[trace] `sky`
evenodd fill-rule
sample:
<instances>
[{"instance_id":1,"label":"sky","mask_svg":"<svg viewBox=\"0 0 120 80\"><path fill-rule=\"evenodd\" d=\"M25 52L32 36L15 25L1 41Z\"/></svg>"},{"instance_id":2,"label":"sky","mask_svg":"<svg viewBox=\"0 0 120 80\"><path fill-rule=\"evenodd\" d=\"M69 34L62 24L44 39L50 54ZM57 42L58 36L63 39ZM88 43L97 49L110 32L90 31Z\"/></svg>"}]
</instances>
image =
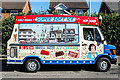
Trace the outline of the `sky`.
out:
<instances>
[{"instance_id":1,"label":"sky","mask_svg":"<svg viewBox=\"0 0 120 80\"><path fill-rule=\"evenodd\" d=\"M50 0L30 0L32 9L33 12L37 12L42 10L43 11L47 11L48 8L49 10L49 4ZM91 14L95 12L98 13L101 5L102 0L91 0ZM89 0L86 0L88 4L89 6ZM89 10L88 13L89 15Z\"/></svg>"}]
</instances>

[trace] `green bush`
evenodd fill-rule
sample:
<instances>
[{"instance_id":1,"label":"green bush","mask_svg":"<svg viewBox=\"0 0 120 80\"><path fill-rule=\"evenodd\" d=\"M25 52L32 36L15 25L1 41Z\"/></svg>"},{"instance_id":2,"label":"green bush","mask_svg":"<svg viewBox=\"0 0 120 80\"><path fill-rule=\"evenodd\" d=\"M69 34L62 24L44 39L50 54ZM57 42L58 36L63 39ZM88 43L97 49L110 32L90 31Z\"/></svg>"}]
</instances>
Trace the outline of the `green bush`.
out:
<instances>
[{"instance_id":1,"label":"green bush","mask_svg":"<svg viewBox=\"0 0 120 80\"><path fill-rule=\"evenodd\" d=\"M6 54L6 53L7 49L6 51L7 47L7 41L10 39L14 25L15 21L15 18L14 17L10 17L2 21L2 26L1 24L2 32L2 54Z\"/></svg>"},{"instance_id":2,"label":"green bush","mask_svg":"<svg viewBox=\"0 0 120 80\"><path fill-rule=\"evenodd\" d=\"M102 17L102 23L100 27L102 32L105 37L106 35L106 39L109 45L110 44L115 45L117 49L117 54L120 54L120 14L115 13L107 14L100 13L99 15L103 16Z\"/></svg>"}]
</instances>

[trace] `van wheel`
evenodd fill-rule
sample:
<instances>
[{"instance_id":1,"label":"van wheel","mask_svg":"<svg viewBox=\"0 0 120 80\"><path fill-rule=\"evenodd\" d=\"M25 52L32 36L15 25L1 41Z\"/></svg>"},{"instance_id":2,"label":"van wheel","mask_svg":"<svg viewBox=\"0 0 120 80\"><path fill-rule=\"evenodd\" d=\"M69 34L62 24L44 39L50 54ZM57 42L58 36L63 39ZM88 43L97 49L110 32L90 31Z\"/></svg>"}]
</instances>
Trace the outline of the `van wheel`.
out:
<instances>
[{"instance_id":1,"label":"van wheel","mask_svg":"<svg viewBox=\"0 0 120 80\"><path fill-rule=\"evenodd\" d=\"M34 59L30 59L26 62L25 66L27 71L32 72L37 72L40 68L40 64L38 60Z\"/></svg>"},{"instance_id":2,"label":"van wheel","mask_svg":"<svg viewBox=\"0 0 120 80\"><path fill-rule=\"evenodd\" d=\"M96 66L98 71L105 72L109 70L111 66L111 63L109 59L107 58L100 58L97 62Z\"/></svg>"}]
</instances>

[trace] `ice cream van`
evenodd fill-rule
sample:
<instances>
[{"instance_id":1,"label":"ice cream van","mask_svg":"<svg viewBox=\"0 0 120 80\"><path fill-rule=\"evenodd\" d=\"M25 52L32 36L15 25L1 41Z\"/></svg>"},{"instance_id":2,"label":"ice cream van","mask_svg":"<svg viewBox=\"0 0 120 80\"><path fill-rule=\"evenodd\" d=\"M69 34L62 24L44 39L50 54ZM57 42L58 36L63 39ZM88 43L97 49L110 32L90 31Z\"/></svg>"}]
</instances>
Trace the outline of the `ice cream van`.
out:
<instances>
[{"instance_id":1,"label":"ice cream van","mask_svg":"<svg viewBox=\"0 0 120 80\"><path fill-rule=\"evenodd\" d=\"M111 68L111 64L116 64L117 59L116 58L116 47L107 43L101 32L99 28L99 24L98 19L97 17L77 16L69 15L29 15L27 16L16 16L16 18L14 28L10 39L7 44L7 64L20 64L24 65L27 71L34 72L38 71L41 68L42 64L79 64L84 65L88 64L95 65L97 70L100 71L107 71Z\"/></svg>"}]
</instances>

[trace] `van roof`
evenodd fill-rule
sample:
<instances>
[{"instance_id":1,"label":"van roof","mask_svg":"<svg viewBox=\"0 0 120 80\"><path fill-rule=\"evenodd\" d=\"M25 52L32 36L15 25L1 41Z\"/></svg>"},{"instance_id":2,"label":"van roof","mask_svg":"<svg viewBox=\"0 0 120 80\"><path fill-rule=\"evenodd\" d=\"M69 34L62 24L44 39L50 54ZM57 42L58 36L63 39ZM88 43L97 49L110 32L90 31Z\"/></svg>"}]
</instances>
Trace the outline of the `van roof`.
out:
<instances>
[{"instance_id":1,"label":"van roof","mask_svg":"<svg viewBox=\"0 0 120 80\"><path fill-rule=\"evenodd\" d=\"M26 15L24 16L16 16L16 19L15 24L26 23L76 23L80 24L95 25L99 25L98 18L96 17L80 16L72 15Z\"/></svg>"}]
</instances>

